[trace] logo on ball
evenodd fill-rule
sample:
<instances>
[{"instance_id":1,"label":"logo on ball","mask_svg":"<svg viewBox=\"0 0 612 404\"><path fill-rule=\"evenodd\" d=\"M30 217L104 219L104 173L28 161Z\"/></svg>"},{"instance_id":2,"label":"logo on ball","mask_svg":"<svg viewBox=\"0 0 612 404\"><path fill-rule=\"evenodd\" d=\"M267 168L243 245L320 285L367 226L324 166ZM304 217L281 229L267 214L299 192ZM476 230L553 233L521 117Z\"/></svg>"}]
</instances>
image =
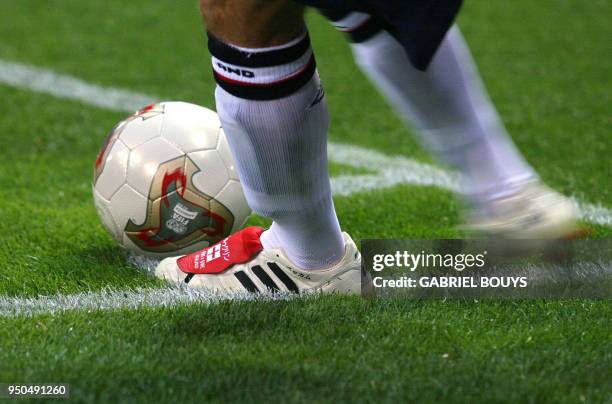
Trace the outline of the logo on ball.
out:
<instances>
[{"instance_id":1,"label":"logo on ball","mask_svg":"<svg viewBox=\"0 0 612 404\"><path fill-rule=\"evenodd\" d=\"M204 240L209 240L211 244L218 242L230 234L234 220L233 214L223 205L215 199L199 191L192 183L192 178L199 170L193 161L186 156L182 156L159 165L149 192L146 221L139 225L129 220L125 228L125 233L133 243L145 251L160 253L181 249Z\"/></svg>"}]
</instances>

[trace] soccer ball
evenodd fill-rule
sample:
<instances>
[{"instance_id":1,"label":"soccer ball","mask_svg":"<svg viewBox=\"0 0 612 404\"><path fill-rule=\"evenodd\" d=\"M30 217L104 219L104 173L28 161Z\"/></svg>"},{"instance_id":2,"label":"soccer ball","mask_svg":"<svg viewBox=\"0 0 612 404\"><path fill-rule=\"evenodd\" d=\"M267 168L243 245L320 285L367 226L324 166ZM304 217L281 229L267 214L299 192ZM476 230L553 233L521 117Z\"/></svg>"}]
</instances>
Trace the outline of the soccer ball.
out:
<instances>
[{"instance_id":1,"label":"soccer ball","mask_svg":"<svg viewBox=\"0 0 612 404\"><path fill-rule=\"evenodd\" d=\"M96 208L104 226L123 247L138 254L155 257L173 256L193 252L220 241L243 226L251 212L246 202L225 136L216 113L200 106L183 102L164 102L148 106L130 116L115 126L104 143L95 162L93 181L93 192Z\"/></svg>"}]
</instances>

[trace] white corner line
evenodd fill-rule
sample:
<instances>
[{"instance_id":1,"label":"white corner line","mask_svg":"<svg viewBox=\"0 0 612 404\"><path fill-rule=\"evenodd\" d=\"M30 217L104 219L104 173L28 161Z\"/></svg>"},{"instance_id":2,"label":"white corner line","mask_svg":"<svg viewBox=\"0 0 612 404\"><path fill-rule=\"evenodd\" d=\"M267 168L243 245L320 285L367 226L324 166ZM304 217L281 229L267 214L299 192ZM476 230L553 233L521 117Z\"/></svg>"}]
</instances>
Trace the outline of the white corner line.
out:
<instances>
[{"instance_id":1,"label":"white corner line","mask_svg":"<svg viewBox=\"0 0 612 404\"><path fill-rule=\"evenodd\" d=\"M169 286L160 288L138 288L125 290L105 289L93 292L86 292L64 295L41 296L35 297L12 297L0 296L0 317L30 317L38 315L53 315L73 311L112 310L147 308L174 307L192 304L213 304L225 300L277 300L294 298L295 296L287 293L281 294L262 294L258 295L235 292L217 293L209 291L202 291Z\"/></svg>"},{"instance_id":2,"label":"white corner line","mask_svg":"<svg viewBox=\"0 0 612 404\"><path fill-rule=\"evenodd\" d=\"M66 99L77 100L87 104L106 109L130 112L136 111L144 106L159 101L156 97L110 87L104 87L86 82L80 79L71 76L59 74L51 70L31 66L0 59L0 82L13 87L25 89Z\"/></svg>"}]
</instances>

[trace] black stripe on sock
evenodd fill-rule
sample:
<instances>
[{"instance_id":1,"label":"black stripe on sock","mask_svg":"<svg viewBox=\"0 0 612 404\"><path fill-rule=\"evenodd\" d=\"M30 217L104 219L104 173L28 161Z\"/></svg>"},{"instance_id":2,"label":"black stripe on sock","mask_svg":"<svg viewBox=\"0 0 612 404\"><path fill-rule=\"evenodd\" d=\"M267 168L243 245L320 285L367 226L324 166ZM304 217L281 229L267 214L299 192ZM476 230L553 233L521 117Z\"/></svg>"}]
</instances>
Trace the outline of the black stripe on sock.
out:
<instances>
[{"instance_id":1,"label":"black stripe on sock","mask_svg":"<svg viewBox=\"0 0 612 404\"><path fill-rule=\"evenodd\" d=\"M272 262L268 262L267 265L273 272L284 284L288 290L294 293L299 293L299 290L297 286L290 278L277 264Z\"/></svg>"},{"instance_id":2,"label":"black stripe on sock","mask_svg":"<svg viewBox=\"0 0 612 404\"><path fill-rule=\"evenodd\" d=\"M247 274L242 271L239 271L234 274L235 276L239 281L242 285L244 287L250 292L253 293L257 293L260 291L257 287L248 276Z\"/></svg>"},{"instance_id":3,"label":"black stripe on sock","mask_svg":"<svg viewBox=\"0 0 612 404\"><path fill-rule=\"evenodd\" d=\"M316 62L313 55L304 69L294 76L277 82L262 84L249 83L231 79L221 75L214 71L213 72L216 81L219 86L229 93L240 98L256 100L271 100L286 97L294 93L310 81L316 70Z\"/></svg>"},{"instance_id":4,"label":"black stripe on sock","mask_svg":"<svg viewBox=\"0 0 612 404\"><path fill-rule=\"evenodd\" d=\"M185 277L184 282L186 284L188 284L194 276L196 274L190 273Z\"/></svg>"},{"instance_id":5,"label":"black stripe on sock","mask_svg":"<svg viewBox=\"0 0 612 404\"><path fill-rule=\"evenodd\" d=\"M281 49L259 52L251 52L243 51L223 42L208 32L208 48L211 54L218 59L227 63L243 67L259 68L260 67L271 67L290 63L300 58L310 47L310 39L308 34L296 44L290 47Z\"/></svg>"},{"instance_id":6,"label":"black stripe on sock","mask_svg":"<svg viewBox=\"0 0 612 404\"><path fill-rule=\"evenodd\" d=\"M375 17L371 17L365 22L362 25L351 31L347 32L350 38L353 43L358 43L363 42L369 39L384 29L379 20Z\"/></svg>"},{"instance_id":7,"label":"black stripe on sock","mask_svg":"<svg viewBox=\"0 0 612 404\"><path fill-rule=\"evenodd\" d=\"M280 290L269 275L267 274L261 266L257 265L251 268L253 272L266 287L270 290L274 292L280 291Z\"/></svg>"}]
</instances>

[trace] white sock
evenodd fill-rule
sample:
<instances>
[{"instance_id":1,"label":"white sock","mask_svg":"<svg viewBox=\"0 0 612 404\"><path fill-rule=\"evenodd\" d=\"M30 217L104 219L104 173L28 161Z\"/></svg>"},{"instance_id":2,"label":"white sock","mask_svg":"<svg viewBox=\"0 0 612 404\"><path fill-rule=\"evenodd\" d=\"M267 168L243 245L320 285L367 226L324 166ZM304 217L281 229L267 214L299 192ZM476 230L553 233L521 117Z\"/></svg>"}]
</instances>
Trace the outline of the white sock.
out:
<instances>
[{"instance_id":1,"label":"white sock","mask_svg":"<svg viewBox=\"0 0 612 404\"><path fill-rule=\"evenodd\" d=\"M537 176L518 151L506 131L493 104L487 95L467 46L457 26L449 31L426 72L418 70L411 65L404 49L398 41L385 31L381 31L361 42L352 44L353 53L357 63L405 120L414 126L425 146L444 162L457 168L466 179L465 193L478 204L515 192L517 187Z\"/></svg>"},{"instance_id":2,"label":"white sock","mask_svg":"<svg viewBox=\"0 0 612 404\"><path fill-rule=\"evenodd\" d=\"M217 110L233 154L247 200L255 213L273 219L273 225L261 236L264 248L282 248L292 262L301 268L310 269L326 267L340 260L344 253L344 243L332 200L327 163L327 144L328 114L326 101L315 67L309 40L306 35L284 46L265 49L242 49L224 44L209 35L209 47L213 56L213 66L218 86L215 93Z\"/></svg>"}]
</instances>

